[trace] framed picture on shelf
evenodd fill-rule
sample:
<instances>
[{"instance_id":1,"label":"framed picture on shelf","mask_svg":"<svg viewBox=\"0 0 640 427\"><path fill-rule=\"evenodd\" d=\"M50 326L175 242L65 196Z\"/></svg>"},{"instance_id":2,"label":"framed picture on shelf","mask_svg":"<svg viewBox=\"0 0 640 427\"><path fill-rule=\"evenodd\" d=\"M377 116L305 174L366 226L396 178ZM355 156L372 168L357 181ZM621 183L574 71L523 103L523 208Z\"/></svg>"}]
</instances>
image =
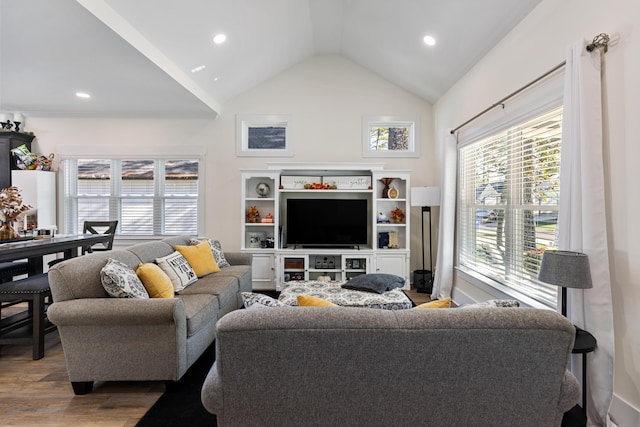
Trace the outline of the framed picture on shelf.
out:
<instances>
[{"instance_id":1,"label":"framed picture on shelf","mask_svg":"<svg viewBox=\"0 0 640 427\"><path fill-rule=\"evenodd\" d=\"M352 259L351 262L352 268L355 269L359 269L360 267L360 260L358 259Z\"/></svg>"},{"instance_id":2,"label":"framed picture on shelf","mask_svg":"<svg viewBox=\"0 0 640 427\"><path fill-rule=\"evenodd\" d=\"M293 156L293 151L292 144L289 137L289 118L285 115L236 115L236 132L237 156L260 157L289 157Z\"/></svg>"}]
</instances>

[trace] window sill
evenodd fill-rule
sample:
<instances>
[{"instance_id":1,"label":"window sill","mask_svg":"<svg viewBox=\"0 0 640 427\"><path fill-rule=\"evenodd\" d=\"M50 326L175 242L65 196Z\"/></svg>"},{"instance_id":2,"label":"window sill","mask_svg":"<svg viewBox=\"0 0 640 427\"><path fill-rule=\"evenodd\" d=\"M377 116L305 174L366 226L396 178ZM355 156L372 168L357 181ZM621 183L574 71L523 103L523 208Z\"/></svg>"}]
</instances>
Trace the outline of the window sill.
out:
<instances>
[{"instance_id":1,"label":"window sill","mask_svg":"<svg viewBox=\"0 0 640 427\"><path fill-rule=\"evenodd\" d=\"M471 285L476 287L498 299L516 299L523 307L527 307L552 310L553 308L539 302L502 284L487 277L469 270L457 266L456 269L459 276Z\"/></svg>"}]
</instances>

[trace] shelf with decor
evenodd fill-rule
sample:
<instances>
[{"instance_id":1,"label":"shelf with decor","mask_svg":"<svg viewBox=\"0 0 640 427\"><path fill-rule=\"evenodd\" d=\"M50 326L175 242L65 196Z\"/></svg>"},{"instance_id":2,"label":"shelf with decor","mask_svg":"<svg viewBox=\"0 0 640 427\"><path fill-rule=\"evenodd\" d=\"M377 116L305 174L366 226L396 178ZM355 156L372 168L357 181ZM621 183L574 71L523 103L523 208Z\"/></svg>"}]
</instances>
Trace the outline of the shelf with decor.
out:
<instances>
[{"instance_id":1,"label":"shelf with decor","mask_svg":"<svg viewBox=\"0 0 640 427\"><path fill-rule=\"evenodd\" d=\"M409 249L409 207L410 171L384 171L374 174L374 190L375 212L374 231L376 238L376 249L381 250Z\"/></svg>"},{"instance_id":2,"label":"shelf with decor","mask_svg":"<svg viewBox=\"0 0 640 427\"><path fill-rule=\"evenodd\" d=\"M276 247L278 238L277 234L277 173L270 171L253 171L242 173L242 207L244 214L241 233L242 237L242 249L261 250L272 250Z\"/></svg>"}]
</instances>

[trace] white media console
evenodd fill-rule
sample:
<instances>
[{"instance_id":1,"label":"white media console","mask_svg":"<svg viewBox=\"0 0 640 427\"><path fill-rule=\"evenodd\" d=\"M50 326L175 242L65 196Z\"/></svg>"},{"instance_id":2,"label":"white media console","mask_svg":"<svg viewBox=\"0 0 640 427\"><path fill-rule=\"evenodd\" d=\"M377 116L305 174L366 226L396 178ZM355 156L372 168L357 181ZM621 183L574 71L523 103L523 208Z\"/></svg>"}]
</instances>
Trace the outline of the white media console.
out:
<instances>
[{"instance_id":1,"label":"white media console","mask_svg":"<svg viewBox=\"0 0 640 427\"><path fill-rule=\"evenodd\" d=\"M246 170L242 172L241 205L243 219L241 223L241 250L253 254L253 290L281 290L289 280L346 280L360 274L377 272L395 274L406 279L405 289L409 289L410 279L410 199L410 170L384 170L383 165L289 164L274 164L263 170ZM294 245L289 244L287 238L287 207L289 199L318 201L329 200L366 200L366 236L358 238L367 241L357 244L346 244L323 241L317 245L312 241ZM349 212L323 210L322 215L328 215L335 219L346 218ZM395 222L390 213L397 209L406 215L402 220ZM311 218L307 226L319 228L332 226L325 224ZM249 214L253 207L260 213L259 219ZM323 235L332 235L329 230ZM358 239L349 235L347 239ZM390 182L387 187L382 181Z\"/></svg>"}]
</instances>

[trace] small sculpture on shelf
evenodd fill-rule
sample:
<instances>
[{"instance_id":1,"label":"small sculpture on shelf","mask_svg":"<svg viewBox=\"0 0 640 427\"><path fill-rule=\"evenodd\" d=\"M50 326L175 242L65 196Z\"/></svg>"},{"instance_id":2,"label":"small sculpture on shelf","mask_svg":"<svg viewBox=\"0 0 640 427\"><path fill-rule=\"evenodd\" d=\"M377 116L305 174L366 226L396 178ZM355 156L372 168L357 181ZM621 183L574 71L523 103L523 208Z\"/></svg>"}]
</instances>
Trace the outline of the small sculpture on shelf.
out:
<instances>
[{"instance_id":1,"label":"small sculpture on shelf","mask_svg":"<svg viewBox=\"0 0 640 427\"><path fill-rule=\"evenodd\" d=\"M258 223L262 220L260 220L260 215L259 211L256 206L251 206L247 211L246 217L247 219L247 223Z\"/></svg>"},{"instance_id":2,"label":"small sculpture on shelf","mask_svg":"<svg viewBox=\"0 0 640 427\"><path fill-rule=\"evenodd\" d=\"M391 183L392 183L394 178L381 178L379 181L385 186L382 191L381 197L384 198L389 198L389 194L388 194L390 187L389 187Z\"/></svg>"},{"instance_id":3,"label":"small sculpture on shelf","mask_svg":"<svg viewBox=\"0 0 640 427\"><path fill-rule=\"evenodd\" d=\"M377 223L389 223L390 221L386 215L384 213L380 212L379 212L377 216Z\"/></svg>"},{"instance_id":4,"label":"small sculpture on shelf","mask_svg":"<svg viewBox=\"0 0 640 427\"><path fill-rule=\"evenodd\" d=\"M399 208L397 207L391 211L390 216L393 222L398 224L403 223L405 217L405 213Z\"/></svg>"},{"instance_id":5,"label":"small sculpture on shelf","mask_svg":"<svg viewBox=\"0 0 640 427\"><path fill-rule=\"evenodd\" d=\"M270 192L270 187L267 183L263 182L260 182L256 187L256 191L257 195L261 198L265 198L269 196Z\"/></svg>"}]
</instances>

